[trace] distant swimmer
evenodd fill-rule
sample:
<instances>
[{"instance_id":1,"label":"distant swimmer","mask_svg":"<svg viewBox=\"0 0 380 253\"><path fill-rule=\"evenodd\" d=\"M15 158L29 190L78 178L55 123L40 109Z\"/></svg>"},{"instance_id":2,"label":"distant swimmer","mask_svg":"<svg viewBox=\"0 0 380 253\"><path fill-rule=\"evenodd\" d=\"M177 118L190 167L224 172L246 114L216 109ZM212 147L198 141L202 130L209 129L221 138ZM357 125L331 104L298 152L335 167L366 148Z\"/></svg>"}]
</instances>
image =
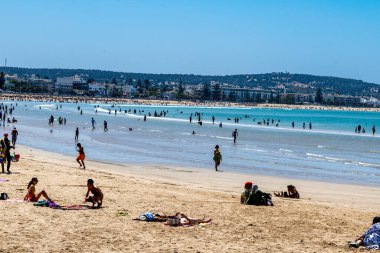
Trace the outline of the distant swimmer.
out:
<instances>
[{"instance_id":1,"label":"distant swimmer","mask_svg":"<svg viewBox=\"0 0 380 253\"><path fill-rule=\"evenodd\" d=\"M95 129L95 125L96 123L93 117L91 119L92 128Z\"/></svg>"},{"instance_id":2,"label":"distant swimmer","mask_svg":"<svg viewBox=\"0 0 380 253\"><path fill-rule=\"evenodd\" d=\"M79 164L81 169L82 165L83 167L84 170L85 168L85 163L84 165L85 155L84 150L80 142L79 144L78 142L77 146L78 156L76 160Z\"/></svg>"},{"instance_id":3,"label":"distant swimmer","mask_svg":"<svg viewBox=\"0 0 380 253\"><path fill-rule=\"evenodd\" d=\"M190 125L192 122L192 116L190 116L189 119Z\"/></svg>"},{"instance_id":4,"label":"distant swimmer","mask_svg":"<svg viewBox=\"0 0 380 253\"><path fill-rule=\"evenodd\" d=\"M312 123L310 121L309 125L309 129L312 130Z\"/></svg>"},{"instance_id":5,"label":"distant swimmer","mask_svg":"<svg viewBox=\"0 0 380 253\"><path fill-rule=\"evenodd\" d=\"M104 122L104 131L108 131L108 123L105 119Z\"/></svg>"},{"instance_id":6,"label":"distant swimmer","mask_svg":"<svg viewBox=\"0 0 380 253\"><path fill-rule=\"evenodd\" d=\"M146 122L147 118L145 114L144 117L144 122Z\"/></svg>"},{"instance_id":7,"label":"distant swimmer","mask_svg":"<svg viewBox=\"0 0 380 253\"><path fill-rule=\"evenodd\" d=\"M78 142L79 136L79 129L77 126L75 133L75 141Z\"/></svg>"},{"instance_id":8,"label":"distant swimmer","mask_svg":"<svg viewBox=\"0 0 380 253\"><path fill-rule=\"evenodd\" d=\"M294 128L295 127L295 123L293 121L292 123L292 128Z\"/></svg>"},{"instance_id":9,"label":"distant swimmer","mask_svg":"<svg viewBox=\"0 0 380 253\"><path fill-rule=\"evenodd\" d=\"M373 125L372 130L373 135L375 135L376 131L376 129L375 125Z\"/></svg>"},{"instance_id":10,"label":"distant swimmer","mask_svg":"<svg viewBox=\"0 0 380 253\"><path fill-rule=\"evenodd\" d=\"M223 126L222 122L220 122L219 127L222 128Z\"/></svg>"},{"instance_id":11,"label":"distant swimmer","mask_svg":"<svg viewBox=\"0 0 380 253\"><path fill-rule=\"evenodd\" d=\"M238 134L237 129L236 129L232 132L232 136L234 140L234 143L236 143L236 141Z\"/></svg>"},{"instance_id":12,"label":"distant swimmer","mask_svg":"<svg viewBox=\"0 0 380 253\"><path fill-rule=\"evenodd\" d=\"M222 156L220 151L219 149L219 145L216 145L214 150L214 154L213 159L215 163L215 170L218 171L218 168L222 160Z\"/></svg>"},{"instance_id":13,"label":"distant swimmer","mask_svg":"<svg viewBox=\"0 0 380 253\"><path fill-rule=\"evenodd\" d=\"M196 134L194 130L192 133L194 136Z\"/></svg>"},{"instance_id":14,"label":"distant swimmer","mask_svg":"<svg viewBox=\"0 0 380 253\"><path fill-rule=\"evenodd\" d=\"M357 132L360 133L361 133L362 127L360 124L357 126Z\"/></svg>"},{"instance_id":15,"label":"distant swimmer","mask_svg":"<svg viewBox=\"0 0 380 253\"><path fill-rule=\"evenodd\" d=\"M133 129L134 128L129 128L129 131L132 131Z\"/></svg>"},{"instance_id":16,"label":"distant swimmer","mask_svg":"<svg viewBox=\"0 0 380 253\"><path fill-rule=\"evenodd\" d=\"M305 129L306 128L306 124L304 122L303 124L303 129Z\"/></svg>"},{"instance_id":17,"label":"distant swimmer","mask_svg":"<svg viewBox=\"0 0 380 253\"><path fill-rule=\"evenodd\" d=\"M216 117L212 116L212 123L215 124L215 118Z\"/></svg>"}]
</instances>

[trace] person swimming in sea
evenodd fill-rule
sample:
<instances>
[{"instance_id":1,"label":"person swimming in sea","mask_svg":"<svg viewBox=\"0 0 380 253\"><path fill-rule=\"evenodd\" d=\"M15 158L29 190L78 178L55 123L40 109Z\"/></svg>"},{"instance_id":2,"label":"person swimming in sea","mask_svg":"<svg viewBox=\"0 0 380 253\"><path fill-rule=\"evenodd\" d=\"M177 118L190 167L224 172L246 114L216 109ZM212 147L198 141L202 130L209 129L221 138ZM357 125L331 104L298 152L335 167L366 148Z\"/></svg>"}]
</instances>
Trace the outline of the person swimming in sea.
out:
<instances>
[{"instance_id":1,"label":"person swimming in sea","mask_svg":"<svg viewBox=\"0 0 380 253\"><path fill-rule=\"evenodd\" d=\"M104 196L102 192L99 187L95 187L93 179L88 179L87 182L87 188L88 188L85 199L85 202L90 202L91 204L92 202L93 208L96 203L98 208L99 208L102 206L103 196ZM90 192L94 195L90 196L89 197Z\"/></svg>"},{"instance_id":2,"label":"person swimming in sea","mask_svg":"<svg viewBox=\"0 0 380 253\"><path fill-rule=\"evenodd\" d=\"M85 165L84 161L85 159L85 155L84 150L80 142L79 144L78 142L77 146L78 156L76 160L79 164L81 169L82 165L83 167L83 169L85 169Z\"/></svg>"}]
</instances>

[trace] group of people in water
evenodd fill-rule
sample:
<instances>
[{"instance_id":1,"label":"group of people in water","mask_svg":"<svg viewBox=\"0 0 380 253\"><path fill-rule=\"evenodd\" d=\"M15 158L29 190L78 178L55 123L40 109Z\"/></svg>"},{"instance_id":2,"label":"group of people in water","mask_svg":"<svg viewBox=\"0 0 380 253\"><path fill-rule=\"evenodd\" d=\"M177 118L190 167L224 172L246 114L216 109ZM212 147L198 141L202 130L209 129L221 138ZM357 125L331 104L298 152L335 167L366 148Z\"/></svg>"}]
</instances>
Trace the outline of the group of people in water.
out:
<instances>
[{"instance_id":1,"label":"group of people in water","mask_svg":"<svg viewBox=\"0 0 380 253\"><path fill-rule=\"evenodd\" d=\"M356 126L355 131L355 133L359 133L358 134L362 133L366 133L366 131L364 127L359 124L360 125ZM372 135L375 135L376 131L376 127L374 124L371 129L372 131Z\"/></svg>"}]
</instances>

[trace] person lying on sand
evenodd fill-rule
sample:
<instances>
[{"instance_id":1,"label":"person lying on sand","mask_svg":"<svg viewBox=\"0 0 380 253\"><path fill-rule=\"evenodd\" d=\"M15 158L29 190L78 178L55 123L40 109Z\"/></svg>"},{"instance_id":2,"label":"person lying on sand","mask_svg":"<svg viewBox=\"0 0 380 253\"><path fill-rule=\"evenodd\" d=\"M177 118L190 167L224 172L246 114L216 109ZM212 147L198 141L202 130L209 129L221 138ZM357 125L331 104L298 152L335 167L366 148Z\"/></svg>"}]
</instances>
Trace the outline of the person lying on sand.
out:
<instances>
[{"instance_id":1,"label":"person lying on sand","mask_svg":"<svg viewBox=\"0 0 380 253\"><path fill-rule=\"evenodd\" d=\"M380 217L376 217L373 219L373 223L372 225L363 235L358 238L353 242L349 242L349 246L352 247L357 248L361 246L365 246L368 249L380 249Z\"/></svg>"},{"instance_id":2,"label":"person lying on sand","mask_svg":"<svg viewBox=\"0 0 380 253\"><path fill-rule=\"evenodd\" d=\"M176 226L191 226L201 224L206 224L211 222L212 221L211 217L210 219L201 218L203 219L193 218L192 218L182 213L176 213L176 215L174 217L170 218L169 217L165 223L164 222L165 225Z\"/></svg>"},{"instance_id":3,"label":"person lying on sand","mask_svg":"<svg viewBox=\"0 0 380 253\"><path fill-rule=\"evenodd\" d=\"M137 218L133 220L141 221L154 222L165 222L169 219L177 218L174 216L176 215L170 216L168 216L164 214L161 214L149 212L145 212Z\"/></svg>"},{"instance_id":4,"label":"person lying on sand","mask_svg":"<svg viewBox=\"0 0 380 253\"><path fill-rule=\"evenodd\" d=\"M86 194L85 202L90 202L94 206L96 202L98 208L101 207L103 198L103 194L100 188L94 186L94 182L92 179L88 179L87 184L88 190ZM90 191L93 195L94 196L89 196Z\"/></svg>"},{"instance_id":5,"label":"person lying on sand","mask_svg":"<svg viewBox=\"0 0 380 253\"><path fill-rule=\"evenodd\" d=\"M287 188L287 192L283 191L285 192L274 192L274 195L277 197L294 198L295 198L299 199L300 197L300 196L295 186L292 185L288 185Z\"/></svg>"},{"instance_id":6,"label":"person lying on sand","mask_svg":"<svg viewBox=\"0 0 380 253\"><path fill-rule=\"evenodd\" d=\"M38 179L35 177L33 177L29 183L27 189L29 190L24 198L25 201L36 202L40 199L41 196L43 196L49 201L51 201L51 199L50 199L45 191L46 190L43 190L35 196L35 186L38 182Z\"/></svg>"}]
</instances>

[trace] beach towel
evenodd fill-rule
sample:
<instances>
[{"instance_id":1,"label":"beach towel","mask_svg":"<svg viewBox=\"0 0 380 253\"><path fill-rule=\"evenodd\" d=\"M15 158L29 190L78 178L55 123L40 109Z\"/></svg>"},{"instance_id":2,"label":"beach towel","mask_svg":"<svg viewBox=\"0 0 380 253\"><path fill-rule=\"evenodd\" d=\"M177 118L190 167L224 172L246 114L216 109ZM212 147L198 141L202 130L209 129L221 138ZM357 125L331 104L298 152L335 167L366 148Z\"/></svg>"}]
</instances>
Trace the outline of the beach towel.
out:
<instances>
[{"instance_id":1,"label":"beach towel","mask_svg":"<svg viewBox=\"0 0 380 253\"><path fill-rule=\"evenodd\" d=\"M58 209L63 210L81 210L96 209L92 207L87 205L69 205L67 206L62 206Z\"/></svg>"},{"instance_id":2,"label":"beach towel","mask_svg":"<svg viewBox=\"0 0 380 253\"><path fill-rule=\"evenodd\" d=\"M6 182L10 180L0 178L0 182Z\"/></svg>"},{"instance_id":3,"label":"beach towel","mask_svg":"<svg viewBox=\"0 0 380 253\"><path fill-rule=\"evenodd\" d=\"M5 200L5 201L13 203L26 203L30 201L26 201L22 199L9 199Z\"/></svg>"}]
</instances>

